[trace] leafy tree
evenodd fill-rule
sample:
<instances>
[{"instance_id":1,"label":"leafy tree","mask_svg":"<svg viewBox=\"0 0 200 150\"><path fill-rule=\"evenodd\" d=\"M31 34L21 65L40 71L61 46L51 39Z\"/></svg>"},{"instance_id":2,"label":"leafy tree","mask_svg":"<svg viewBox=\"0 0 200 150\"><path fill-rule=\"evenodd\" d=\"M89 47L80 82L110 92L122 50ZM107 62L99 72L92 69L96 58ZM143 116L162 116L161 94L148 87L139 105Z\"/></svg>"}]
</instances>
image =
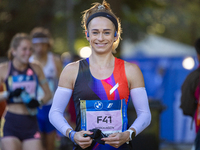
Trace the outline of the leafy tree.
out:
<instances>
[{"instance_id":1,"label":"leafy tree","mask_svg":"<svg viewBox=\"0 0 200 150\"><path fill-rule=\"evenodd\" d=\"M73 53L77 53L77 51L80 47L89 45L81 27L81 18L82 12L90 7L93 2L101 2L104 0L58 0L60 1L52 0L0 0L0 56L5 56L8 49L11 38L18 32L25 32L29 33L35 26L42 26L47 28L51 31L55 41L54 47L54 51L60 54L66 51L69 51ZM198 0L193 0L189 1L183 0L182 1L176 0L134 0L108 0L106 1L111 4L112 11L121 19L123 32L122 36L123 40L128 39L135 41L139 40L149 33L159 35L185 43L193 45L194 41L200 34L200 30L198 29L200 25L199 15L200 11L200 4ZM120 57L120 47L119 47L116 55Z\"/></svg>"}]
</instances>

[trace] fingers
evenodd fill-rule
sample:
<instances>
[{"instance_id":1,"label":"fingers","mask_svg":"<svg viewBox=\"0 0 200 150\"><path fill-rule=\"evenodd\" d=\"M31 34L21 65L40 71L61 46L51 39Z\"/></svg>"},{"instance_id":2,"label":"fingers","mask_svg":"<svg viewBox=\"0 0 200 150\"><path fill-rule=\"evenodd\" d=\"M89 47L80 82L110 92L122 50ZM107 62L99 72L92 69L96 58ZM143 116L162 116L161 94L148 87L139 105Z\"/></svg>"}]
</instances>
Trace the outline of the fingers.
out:
<instances>
[{"instance_id":1,"label":"fingers","mask_svg":"<svg viewBox=\"0 0 200 150\"><path fill-rule=\"evenodd\" d=\"M121 137L119 133L116 133L112 134L105 138L100 139L105 141L105 144L108 144L116 148L118 148L125 142L123 142Z\"/></svg>"},{"instance_id":2,"label":"fingers","mask_svg":"<svg viewBox=\"0 0 200 150\"><path fill-rule=\"evenodd\" d=\"M86 131L80 131L83 132L83 135L92 135L93 133L94 132Z\"/></svg>"},{"instance_id":3,"label":"fingers","mask_svg":"<svg viewBox=\"0 0 200 150\"><path fill-rule=\"evenodd\" d=\"M116 148L118 148L124 143L122 143L118 140L114 140L112 141L111 139L107 141L105 141L105 144L110 144L108 145L112 146Z\"/></svg>"},{"instance_id":4,"label":"fingers","mask_svg":"<svg viewBox=\"0 0 200 150\"><path fill-rule=\"evenodd\" d=\"M102 140L107 141L114 141L119 139L117 138L116 137L118 133L112 133L114 134L110 134L108 137L102 138Z\"/></svg>"},{"instance_id":5,"label":"fingers","mask_svg":"<svg viewBox=\"0 0 200 150\"><path fill-rule=\"evenodd\" d=\"M80 147L84 149L90 146L92 142L92 139L88 136L89 137L84 137L84 134L88 134L89 135L94 134L92 132L88 131L79 131L81 132L76 132L76 133L74 138L76 142Z\"/></svg>"},{"instance_id":6,"label":"fingers","mask_svg":"<svg viewBox=\"0 0 200 150\"><path fill-rule=\"evenodd\" d=\"M112 134L111 134L107 137L114 137L118 135L118 133L114 133Z\"/></svg>"}]
</instances>

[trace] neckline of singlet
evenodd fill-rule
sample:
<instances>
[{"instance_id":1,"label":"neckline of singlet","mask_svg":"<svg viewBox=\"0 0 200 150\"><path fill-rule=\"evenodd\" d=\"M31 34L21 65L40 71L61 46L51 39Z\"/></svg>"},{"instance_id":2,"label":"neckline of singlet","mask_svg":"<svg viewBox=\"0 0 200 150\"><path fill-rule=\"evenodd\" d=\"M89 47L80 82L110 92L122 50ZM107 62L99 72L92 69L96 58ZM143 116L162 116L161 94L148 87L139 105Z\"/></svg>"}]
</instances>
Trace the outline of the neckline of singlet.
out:
<instances>
[{"instance_id":1,"label":"neckline of singlet","mask_svg":"<svg viewBox=\"0 0 200 150\"><path fill-rule=\"evenodd\" d=\"M108 77L104 79L99 79L93 76L90 70L89 65L89 58L86 58L86 60L88 64L88 68L89 72L93 79L94 78L96 80L98 80L103 81L108 79L111 78L115 71L116 67L117 58L115 56L114 68L112 74Z\"/></svg>"},{"instance_id":2,"label":"neckline of singlet","mask_svg":"<svg viewBox=\"0 0 200 150\"><path fill-rule=\"evenodd\" d=\"M29 67L30 69L29 63L27 66L23 71L21 71L15 68L13 62L11 60L10 64L11 62L11 68L12 68L21 74L26 73L26 72L28 69Z\"/></svg>"}]
</instances>

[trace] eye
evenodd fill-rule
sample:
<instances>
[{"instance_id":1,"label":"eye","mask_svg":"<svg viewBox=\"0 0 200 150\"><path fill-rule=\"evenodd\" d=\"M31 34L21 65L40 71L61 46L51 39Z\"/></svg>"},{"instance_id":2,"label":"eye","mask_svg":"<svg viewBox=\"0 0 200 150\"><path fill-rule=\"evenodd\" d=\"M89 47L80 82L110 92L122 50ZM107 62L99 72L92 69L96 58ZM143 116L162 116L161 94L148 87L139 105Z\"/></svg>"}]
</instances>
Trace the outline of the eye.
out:
<instances>
[{"instance_id":1,"label":"eye","mask_svg":"<svg viewBox=\"0 0 200 150\"><path fill-rule=\"evenodd\" d=\"M22 50L25 51L28 49L25 47L24 46Z\"/></svg>"},{"instance_id":2,"label":"eye","mask_svg":"<svg viewBox=\"0 0 200 150\"><path fill-rule=\"evenodd\" d=\"M103 34L107 35L110 35L110 32L106 32Z\"/></svg>"},{"instance_id":3,"label":"eye","mask_svg":"<svg viewBox=\"0 0 200 150\"><path fill-rule=\"evenodd\" d=\"M33 47L29 48L30 51L33 52L33 48L31 48Z\"/></svg>"},{"instance_id":4,"label":"eye","mask_svg":"<svg viewBox=\"0 0 200 150\"><path fill-rule=\"evenodd\" d=\"M92 32L93 35L97 35L99 33L95 31Z\"/></svg>"}]
</instances>

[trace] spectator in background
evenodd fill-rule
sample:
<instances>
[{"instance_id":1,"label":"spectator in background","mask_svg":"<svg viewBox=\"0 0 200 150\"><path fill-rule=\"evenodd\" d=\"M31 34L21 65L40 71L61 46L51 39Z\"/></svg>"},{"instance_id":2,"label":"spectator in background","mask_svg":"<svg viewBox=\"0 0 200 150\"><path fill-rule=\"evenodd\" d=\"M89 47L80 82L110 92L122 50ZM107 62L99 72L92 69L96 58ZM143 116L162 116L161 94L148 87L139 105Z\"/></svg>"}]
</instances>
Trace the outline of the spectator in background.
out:
<instances>
[{"instance_id":1,"label":"spectator in background","mask_svg":"<svg viewBox=\"0 0 200 150\"><path fill-rule=\"evenodd\" d=\"M47 80L47 82L51 91L52 92L48 94L54 94L55 91L57 86L58 80L59 77L62 70L62 64L60 59L61 58L51 52L51 50L53 45L53 41L50 33L48 29L41 27L35 27L31 32L32 41L33 47L33 55L29 58L30 62L35 62L33 61L39 62L43 69L43 71ZM55 141L57 133L55 128L54 127L49 121L48 115L52 102L52 98L47 104L42 107L38 108L38 112L37 116L40 130L44 148L45 146L45 150L55 150ZM40 86L38 89L38 98L43 97L44 93Z\"/></svg>"},{"instance_id":2,"label":"spectator in background","mask_svg":"<svg viewBox=\"0 0 200 150\"><path fill-rule=\"evenodd\" d=\"M2 150L43 150L42 146L36 115L37 111L37 107L41 107L43 103L47 103L52 96L49 88L47 82L45 82L45 77L41 68L38 64L34 63L29 63L29 59L32 54L32 47L31 38L27 34L23 33L17 33L13 38L11 42L9 51L8 52L9 62L2 63L0 66L0 82L5 83L6 87L6 91L0 93L0 100L7 100L7 106L4 119L3 117L3 127L2 125L3 132L1 136L1 142ZM36 94L37 96L38 80L40 85L44 91L44 95L41 99L37 99Z\"/></svg>"},{"instance_id":3,"label":"spectator in background","mask_svg":"<svg viewBox=\"0 0 200 150\"><path fill-rule=\"evenodd\" d=\"M195 150L200 150L200 129L199 131L200 127L200 96L199 98L200 94L200 84L199 80L200 81L199 79L197 84L198 84L198 85L195 92L195 96L197 101L197 107L194 118L195 121L196 131L197 134L195 140ZM200 64L200 38L198 38L195 43L195 48L197 53L197 57ZM200 72L199 70L199 75L198 80L200 77ZM200 66L198 66L198 67L200 71Z\"/></svg>"},{"instance_id":4,"label":"spectator in background","mask_svg":"<svg viewBox=\"0 0 200 150\"><path fill-rule=\"evenodd\" d=\"M195 150L200 150L200 111L200 97L199 99L200 89L200 66L198 66L198 68L193 71L187 76L182 85L181 90L182 94L181 95L181 103L180 107L182 110L184 115L194 118L195 122L196 135L195 144ZM195 45L195 49L197 54L198 62L200 62L200 38L196 40ZM193 122L193 119L192 120Z\"/></svg>"}]
</instances>

